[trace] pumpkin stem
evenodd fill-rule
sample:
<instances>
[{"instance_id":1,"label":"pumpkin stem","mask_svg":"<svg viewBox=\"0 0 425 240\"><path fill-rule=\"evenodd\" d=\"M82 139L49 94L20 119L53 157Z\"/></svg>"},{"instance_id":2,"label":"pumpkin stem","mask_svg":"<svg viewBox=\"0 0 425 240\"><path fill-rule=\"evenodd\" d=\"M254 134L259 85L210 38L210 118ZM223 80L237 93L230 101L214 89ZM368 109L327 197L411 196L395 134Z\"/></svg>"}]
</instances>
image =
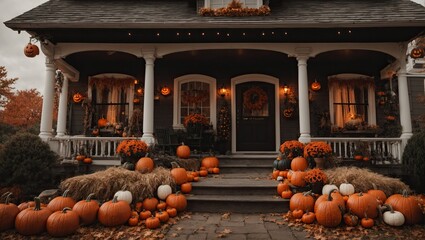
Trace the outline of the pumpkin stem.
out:
<instances>
[{"instance_id":1,"label":"pumpkin stem","mask_svg":"<svg viewBox=\"0 0 425 240\"><path fill-rule=\"evenodd\" d=\"M386 209L390 211L392 213L394 213L393 207L389 204L384 204L383 207L384 205L384 209Z\"/></svg>"},{"instance_id":2,"label":"pumpkin stem","mask_svg":"<svg viewBox=\"0 0 425 240\"><path fill-rule=\"evenodd\" d=\"M312 195L312 190L310 190L306 192L303 192L304 197L305 196L310 195Z\"/></svg>"},{"instance_id":3,"label":"pumpkin stem","mask_svg":"<svg viewBox=\"0 0 425 240\"><path fill-rule=\"evenodd\" d=\"M67 190L65 190L62 196L65 197L67 197L69 190L68 188Z\"/></svg>"},{"instance_id":4,"label":"pumpkin stem","mask_svg":"<svg viewBox=\"0 0 425 240\"><path fill-rule=\"evenodd\" d=\"M86 201L86 202L90 202L92 197L96 195L93 193L91 193L87 196Z\"/></svg>"},{"instance_id":5,"label":"pumpkin stem","mask_svg":"<svg viewBox=\"0 0 425 240\"><path fill-rule=\"evenodd\" d=\"M66 208L63 208L62 213L66 213L67 211L72 210L72 209L68 207L64 207Z\"/></svg>"},{"instance_id":6,"label":"pumpkin stem","mask_svg":"<svg viewBox=\"0 0 425 240\"><path fill-rule=\"evenodd\" d=\"M402 193L402 196L406 198L409 197L408 192L405 188Z\"/></svg>"},{"instance_id":7,"label":"pumpkin stem","mask_svg":"<svg viewBox=\"0 0 425 240\"><path fill-rule=\"evenodd\" d=\"M117 203L118 202L118 198L117 200L118 196L117 195L113 197L112 202L113 203Z\"/></svg>"},{"instance_id":8,"label":"pumpkin stem","mask_svg":"<svg viewBox=\"0 0 425 240\"><path fill-rule=\"evenodd\" d=\"M38 211L41 210L41 204L40 199L39 197L35 197L34 200L35 204L34 211Z\"/></svg>"},{"instance_id":9,"label":"pumpkin stem","mask_svg":"<svg viewBox=\"0 0 425 240\"><path fill-rule=\"evenodd\" d=\"M363 194L364 193L360 192L359 191L358 196L363 196Z\"/></svg>"},{"instance_id":10,"label":"pumpkin stem","mask_svg":"<svg viewBox=\"0 0 425 240\"><path fill-rule=\"evenodd\" d=\"M7 197L10 192L6 192L0 196L0 201Z\"/></svg>"},{"instance_id":11,"label":"pumpkin stem","mask_svg":"<svg viewBox=\"0 0 425 240\"><path fill-rule=\"evenodd\" d=\"M145 157L148 157L149 156L149 152L148 151L145 155Z\"/></svg>"},{"instance_id":12,"label":"pumpkin stem","mask_svg":"<svg viewBox=\"0 0 425 240\"><path fill-rule=\"evenodd\" d=\"M374 190L378 190L378 189L375 183L372 183L372 186Z\"/></svg>"},{"instance_id":13,"label":"pumpkin stem","mask_svg":"<svg viewBox=\"0 0 425 240\"><path fill-rule=\"evenodd\" d=\"M332 196L331 196L334 191L336 191L336 189L333 189L329 192L328 197L328 201L333 201L333 200Z\"/></svg>"},{"instance_id":14,"label":"pumpkin stem","mask_svg":"<svg viewBox=\"0 0 425 240\"><path fill-rule=\"evenodd\" d=\"M8 205L12 194L13 193L9 192L8 193L6 196L4 204L7 205Z\"/></svg>"}]
</instances>

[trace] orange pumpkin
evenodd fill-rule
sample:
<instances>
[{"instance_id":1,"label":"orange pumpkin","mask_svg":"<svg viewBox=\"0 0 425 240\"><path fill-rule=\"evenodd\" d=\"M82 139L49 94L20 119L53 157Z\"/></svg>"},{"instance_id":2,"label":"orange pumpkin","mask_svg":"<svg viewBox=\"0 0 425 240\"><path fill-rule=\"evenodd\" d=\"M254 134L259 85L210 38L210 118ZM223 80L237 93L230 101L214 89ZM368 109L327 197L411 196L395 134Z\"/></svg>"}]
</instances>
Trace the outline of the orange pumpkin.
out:
<instances>
[{"instance_id":1,"label":"orange pumpkin","mask_svg":"<svg viewBox=\"0 0 425 240\"><path fill-rule=\"evenodd\" d=\"M308 167L308 161L303 157L295 157L291 162L291 169L294 171L303 171L307 169Z\"/></svg>"},{"instance_id":2,"label":"orange pumpkin","mask_svg":"<svg viewBox=\"0 0 425 240\"><path fill-rule=\"evenodd\" d=\"M188 182L187 183L183 183L181 186L181 192L184 193L188 194L189 193L192 191L192 184Z\"/></svg>"},{"instance_id":3,"label":"orange pumpkin","mask_svg":"<svg viewBox=\"0 0 425 240\"><path fill-rule=\"evenodd\" d=\"M203 158L201 162L201 166L206 168L206 169L218 167L219 165L219 161L217 157L213 156L208 156L204 158Z\"/></svg>"},{"instance_id":4,"label":"orange pumpkin","mask_svg":"<svg viewBox=\"0 0 425 240\"><path fill-rule=\"evenodd\" d=\"M424 57L425 53L423 48L413 48L410 53L410 55L411 57L417 59L415 58L420 58Z\"/></svg>"},{"instance_id":5,"label":"orange pumpkin","mask_svg":"<svg viewBox=\"0 0 425 240\"><path fill-rule=\"evenodd\" d=\"M311 88L313 91L317 91L321 89L321 84L316 80L311 84Z\"/></svg>"},{"instance_id":6,"label":"orange pumpkin","mask_svg":"<svg viewBox=\"0 0 425 240\"><path fill-rule=\"evenodd\" d=\"M159 202L157 198L153 197L148 197L150 198L145 198L143 201L143 205L144 209L151 211L155 211L157 208L157 206Z\"/></svg>"},{"instance_id":7,"label":"orange pumpkin","mask_svg":"<svg viewBox=\"0 0 425 240\"><path fill-rule=\"evenodd\" d=\"M417 198L413 196L408 195L407 191L405 189L402 194L395 194L390 196L385 202L387 204L392 206L395 211L399 211L400 212L404 215L405 219L405 224L407 225L411 225L421 223L424 217L420 208L419 205Z\"/></svg>"},{"instance_id":8,"label":"orange pumpkin","mask_svg":"<svg viewBox=\"0 0 425 240\"><path fill-rule=\"evenodd\" d=\"M185 145L184 144L183 142L178 148L177 146L176 153L177 157L184 159L186 159L190 157L190 150L189 146Z\"/></svg>"},{"instance_id":9,"label":"orange pumpkin","mask_svg":"<svg viewBox=\"0 0 425 240\"><path fill-rule=\"evenodd\" d=\"M299 193L294 194L291 198L290 201L290 210L293 211L297 209L300 209L306 212L307 211L313 212L315 200L312 196L310 191L307 192Z\"/></svg>"},{"instance_id":10,"label":"orange pumpkin","mask_svg":"<svg viewBox=\"0 0 425 240\"><path fill-rule=\"evenodd\" d=\"M146 155L145 157L140 158L136 164L135 169L135 170L140 172L143 173L149 173L153 171L154 167L154 162L151 158Z\"/></svg>"},{"instance_id":11,"label":"orange pumpkin","mask_svg":"<svg viewBox=\"0 0 425 240\"><path fill-rule=\"evenodd\" d=\"M77 103L81 102L84 98L82 94L80 93L75 93L73 96L73 100L76 104Z\"/></svg>"},{"instance_id":12,"label":"orange pumpkin","mask_svg":"<svg viewBox=\"0 0 425 240\"><path fill-rule=\"evenodd\" d=\"M185 196L179 192L174 193L176 194L171 194L167 197L166 202L168 207L174 208L179 212L185 210L185 209L187 206L187 201Z\"/></svg>"},{"instance_id":13,"label":"orange pumpkin","mask_svg":"<svg viewBox=\"0 0 425 240\"><path fill-rule=\"evenodd\" d=\"M172 176L174 180L177 185L180 185L187 182L187 173L185 169L180 167L176 167L171 170L171 176Z\"/></svg>"},{"instance_id":14,"label":"orange pumpkin","mask_svg":"<svg viewBox=\"0 0 425 240\"><path fill-rule=\"evenodd\" d=\"M92 158L88 157L86 157L85 159L84 157L83 163L87 164L91 164L93 162Z\"/></svg>"},{"instance_id":15,"label":"orange pumpkin","mask_svg":"<svg viewBox=\"0 0 425 240\"><path fill-rule=\"evenodd\" d=\"M349 196L349 199L348 199L346 204L348 209L354 214L358 216L359 218L363 217L365 213L366 213L368 217L372 218L376 218L378 216L378 212L377 208L379 204L376 198L373 196L367 193L363 193L359 192L361 193L356 193Z\"/></svg>"},{"instance_id":16,"label":"orange pumpkin","mask_svg":"<svg viewBox=\"0 0 425 240\"><path fill-rule=\"evenodd\" d=\"M292 174L291 178L290 180L292 184L298 187L302 187L306 186L306 182L304 178L306 173L302 171L294 171Z\"/></svg>"},{"instance_id":17,"label":"orange pumpkin","mask_svg":"<svg viewBox=\"0 0 425 240\"><path fill-rule=\"evenodd\" d=\"M50 211L54 212L58 211L62 211L65 207L68 207L72 209L76 202L73 198L67 196L69 190L65 190L62 196L59 196L51 200L47 206L47 209L48 207Z\"/></svg>"},{"instance_id":18,"label":"orange pumpkin","mask_svg":"<svg viewBox=\"0 0 425 240\"><path fill-rule=\"evenodd\" d=\"M25 46L24 51L25 56L32 58L38 55L39 55L39 50L38 46L31 43L29 43Z\"/></svg>"},{"instance_id":19,"label":"orange pumpkin","mask_svg":"<svg viewBox=\"0 0 425 240\"><path fill-rule=\"evenodd\" d=\"M101 128L106 127L108 122L107 119L106 119L102 117L102 118L99 119L97 123L99 128Z\"/></svg>"},{"instance_id":20,"label":"orange pumpkin","mask_svg":"<svg viewBox=\"0 0 425 240\"><path fill-rule=\"evenodd\" d=\"M354 160L358 161L362 161L363 160L363 156L361 155L355 155L354 158Z\"/></svg>"}]
</instances>

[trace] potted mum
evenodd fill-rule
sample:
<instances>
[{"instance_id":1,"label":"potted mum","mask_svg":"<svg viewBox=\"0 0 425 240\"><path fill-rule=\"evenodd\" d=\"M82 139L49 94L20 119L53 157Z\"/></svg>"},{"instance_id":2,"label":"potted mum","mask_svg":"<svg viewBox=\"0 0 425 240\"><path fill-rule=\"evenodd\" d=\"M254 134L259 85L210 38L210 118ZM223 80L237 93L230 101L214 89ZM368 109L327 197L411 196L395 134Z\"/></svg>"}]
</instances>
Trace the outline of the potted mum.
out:
<instances>
[{"instance_id":1,"label":"potted mum","mask_svg":"<svg viewBox=\"0 0 425 240\"><path fill-rule=\"evenodd\" d=\"M135 139L130 139L132 140L125 140L121 142L120 143L117 147L116 152L121 158L121 161L124 167L128 169L134 169L134 165L141 157L145 156L148 151L148 147L146 143L144 141Z\"/></svg>"},{"instance_id":2,"label":"potted mum","mask_svg":"<svg viewBox=\"0 0 425 240\"><path fill-rule=\"evenodd\" d=\"M322 189L324 185L327 181L327 176L322 170L318 168L314 168L306 172L304 179L308 184L311 188L312 192L316 194L320 194L322 193Z\"/></svg>"},{"instance_id":3,"label":"potted mum","mask_svg":"<svg viewBox=\"0 0 425 240\"><path fill-rule=\"evenodd\" d=\"M205 115L197 113L191 113L184 118L183 124L185 127L187 131L188 135L198 134L209 124L208 120Z\"/></svg>"},{"instance_id":4,"label":"potted mum","mask_svg":"<svg viewBox=\"0 0 425 240\"><path fill-rule=\"evenodd\" d=\"M284 157L285 156L287 159L291 160L296 157L301 156L303 156L304 146L304 144L296 140L288 140L290 141L285 141L280 147L280 151Z\"/></svg>"},{"instance_id":5,"label":"potted mum","mask_svg":"<svg viewBox=\"0 0 425 240\"><path fill-rule=\"evenodd\" d=\"M304 156L310 163L310 165L312 165L314 161L316 167L320 168L324 168L324 164L327 159L332 155L332 149L328 143L321 141L314 141L316 142L311 142L306 145L304 149Z\"/></svg>"}]
</instances>

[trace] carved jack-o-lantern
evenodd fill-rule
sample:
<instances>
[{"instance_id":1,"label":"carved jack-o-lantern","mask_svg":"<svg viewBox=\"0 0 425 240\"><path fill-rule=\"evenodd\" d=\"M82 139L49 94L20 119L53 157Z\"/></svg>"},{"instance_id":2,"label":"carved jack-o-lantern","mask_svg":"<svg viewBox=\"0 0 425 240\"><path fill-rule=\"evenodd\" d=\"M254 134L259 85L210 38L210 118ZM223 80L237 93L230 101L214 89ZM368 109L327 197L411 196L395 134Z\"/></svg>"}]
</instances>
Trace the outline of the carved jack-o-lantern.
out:
<instances>
[{"instance_id":1,"label":"carved jack-o-lantern","mask_svg":"<svg viewBox=\"0 0 425 240\"><path fill-rule=\"evenodd\" d=\"M30 57L32 57L30 58L37 56L35 55L39 55L39 50L38 46L30 43L28 43L24 49L24 52L25 56Z\"/></svg>"},{"instance_id":2,"label":"carved jack-o-lantern","mask_svg":"<svg viewBox=\"0 0 425 240\"><path fill-rule=\"evenodd\" d=\"M321 89L321 84L315 80L311 85L311 89L315 91L317 91Z\"/></svg>"},{"instance_id":3,"label":"carved jack-o-lantern","mask_svg":"<svg viewBox=\"0 0 425 240\"><path fill-rule=\"evenodd\" d=\"M164 96L166 96L170 94L171 93L171 89L170 88L165 86L166 87L162 87L161 90L161 94Z\"/></svg>"},{"instance_id":4,"label":"carved jack-o-lantern","mask_svg":"<svg viewBox=\"0 0 425 240\"><path fill-rule=\"evenodd\" d=\"M420 58L424 57L425 53L423 48L413 48L411 51L410 56L413 58Z\"/></svg>"},{"instance_id":5,"label":"carved jack-o-lantern","mask_svg":"<svg viewBox=\"0 0 425 240\"><path fill-rule=\"evenodd\" d=\"M81 102L84 98L82 94L80 93L75 93L73 96L73 100L76 104L77 103Z\"/></svg>"},{"instance_id":6,"label":"carved jack-o-lantern","mask_svg":"<svg viewBox=\"0 0 425 240\"><path fill-rule=\"evenodd\" d=\"M133 101L133 103L137 104L140 103L140 99L138 98L134 98Z\"/></svg>"}]
</instances>

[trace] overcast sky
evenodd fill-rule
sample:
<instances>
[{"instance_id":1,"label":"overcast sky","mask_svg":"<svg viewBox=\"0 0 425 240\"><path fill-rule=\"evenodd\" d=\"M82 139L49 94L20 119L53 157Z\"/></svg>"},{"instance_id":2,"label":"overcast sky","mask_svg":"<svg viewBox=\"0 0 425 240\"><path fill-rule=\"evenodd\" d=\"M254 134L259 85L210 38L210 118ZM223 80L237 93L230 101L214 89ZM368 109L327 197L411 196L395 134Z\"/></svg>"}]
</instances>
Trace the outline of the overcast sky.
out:
<instances>
[{"instance_id":1,"label":"overcast sky","mask_svg":"<svg viewBox=\"0 0 425 240\"><path fill-rule=\"evenodd\" d=\"M19 78L14 87L19 90L35 88L43 94L45 69L44 62L44 56L42 53L34 58L29 58L25 56L23 52L24 48L29 41L29 34L22 32L19 35L17 31L11 30L4 25L4 22L9 20L43 3L48 0L0 0L0 66L5 66L8 73L8 78Z\"/></svg>"},{"instance_id":2,"label":"overcast sky","mask_svg":"<svg viewBox=\"0 0 425 240\"><path fill-rule=\"evenodd\" d=\"M8 72L8 78L19 78L14 87L19 90L35 88L43 94L45 69L44 62L44 56L42 53L34 58L28 58L23 54L23 50L29 40L29 35L25 32L18 33L6 27L3 23L47 1L48 0L0 0L0 66L5 66ZM425 0L412 0L412 1L425 4Z\"/></svg>"}]
</instances>

